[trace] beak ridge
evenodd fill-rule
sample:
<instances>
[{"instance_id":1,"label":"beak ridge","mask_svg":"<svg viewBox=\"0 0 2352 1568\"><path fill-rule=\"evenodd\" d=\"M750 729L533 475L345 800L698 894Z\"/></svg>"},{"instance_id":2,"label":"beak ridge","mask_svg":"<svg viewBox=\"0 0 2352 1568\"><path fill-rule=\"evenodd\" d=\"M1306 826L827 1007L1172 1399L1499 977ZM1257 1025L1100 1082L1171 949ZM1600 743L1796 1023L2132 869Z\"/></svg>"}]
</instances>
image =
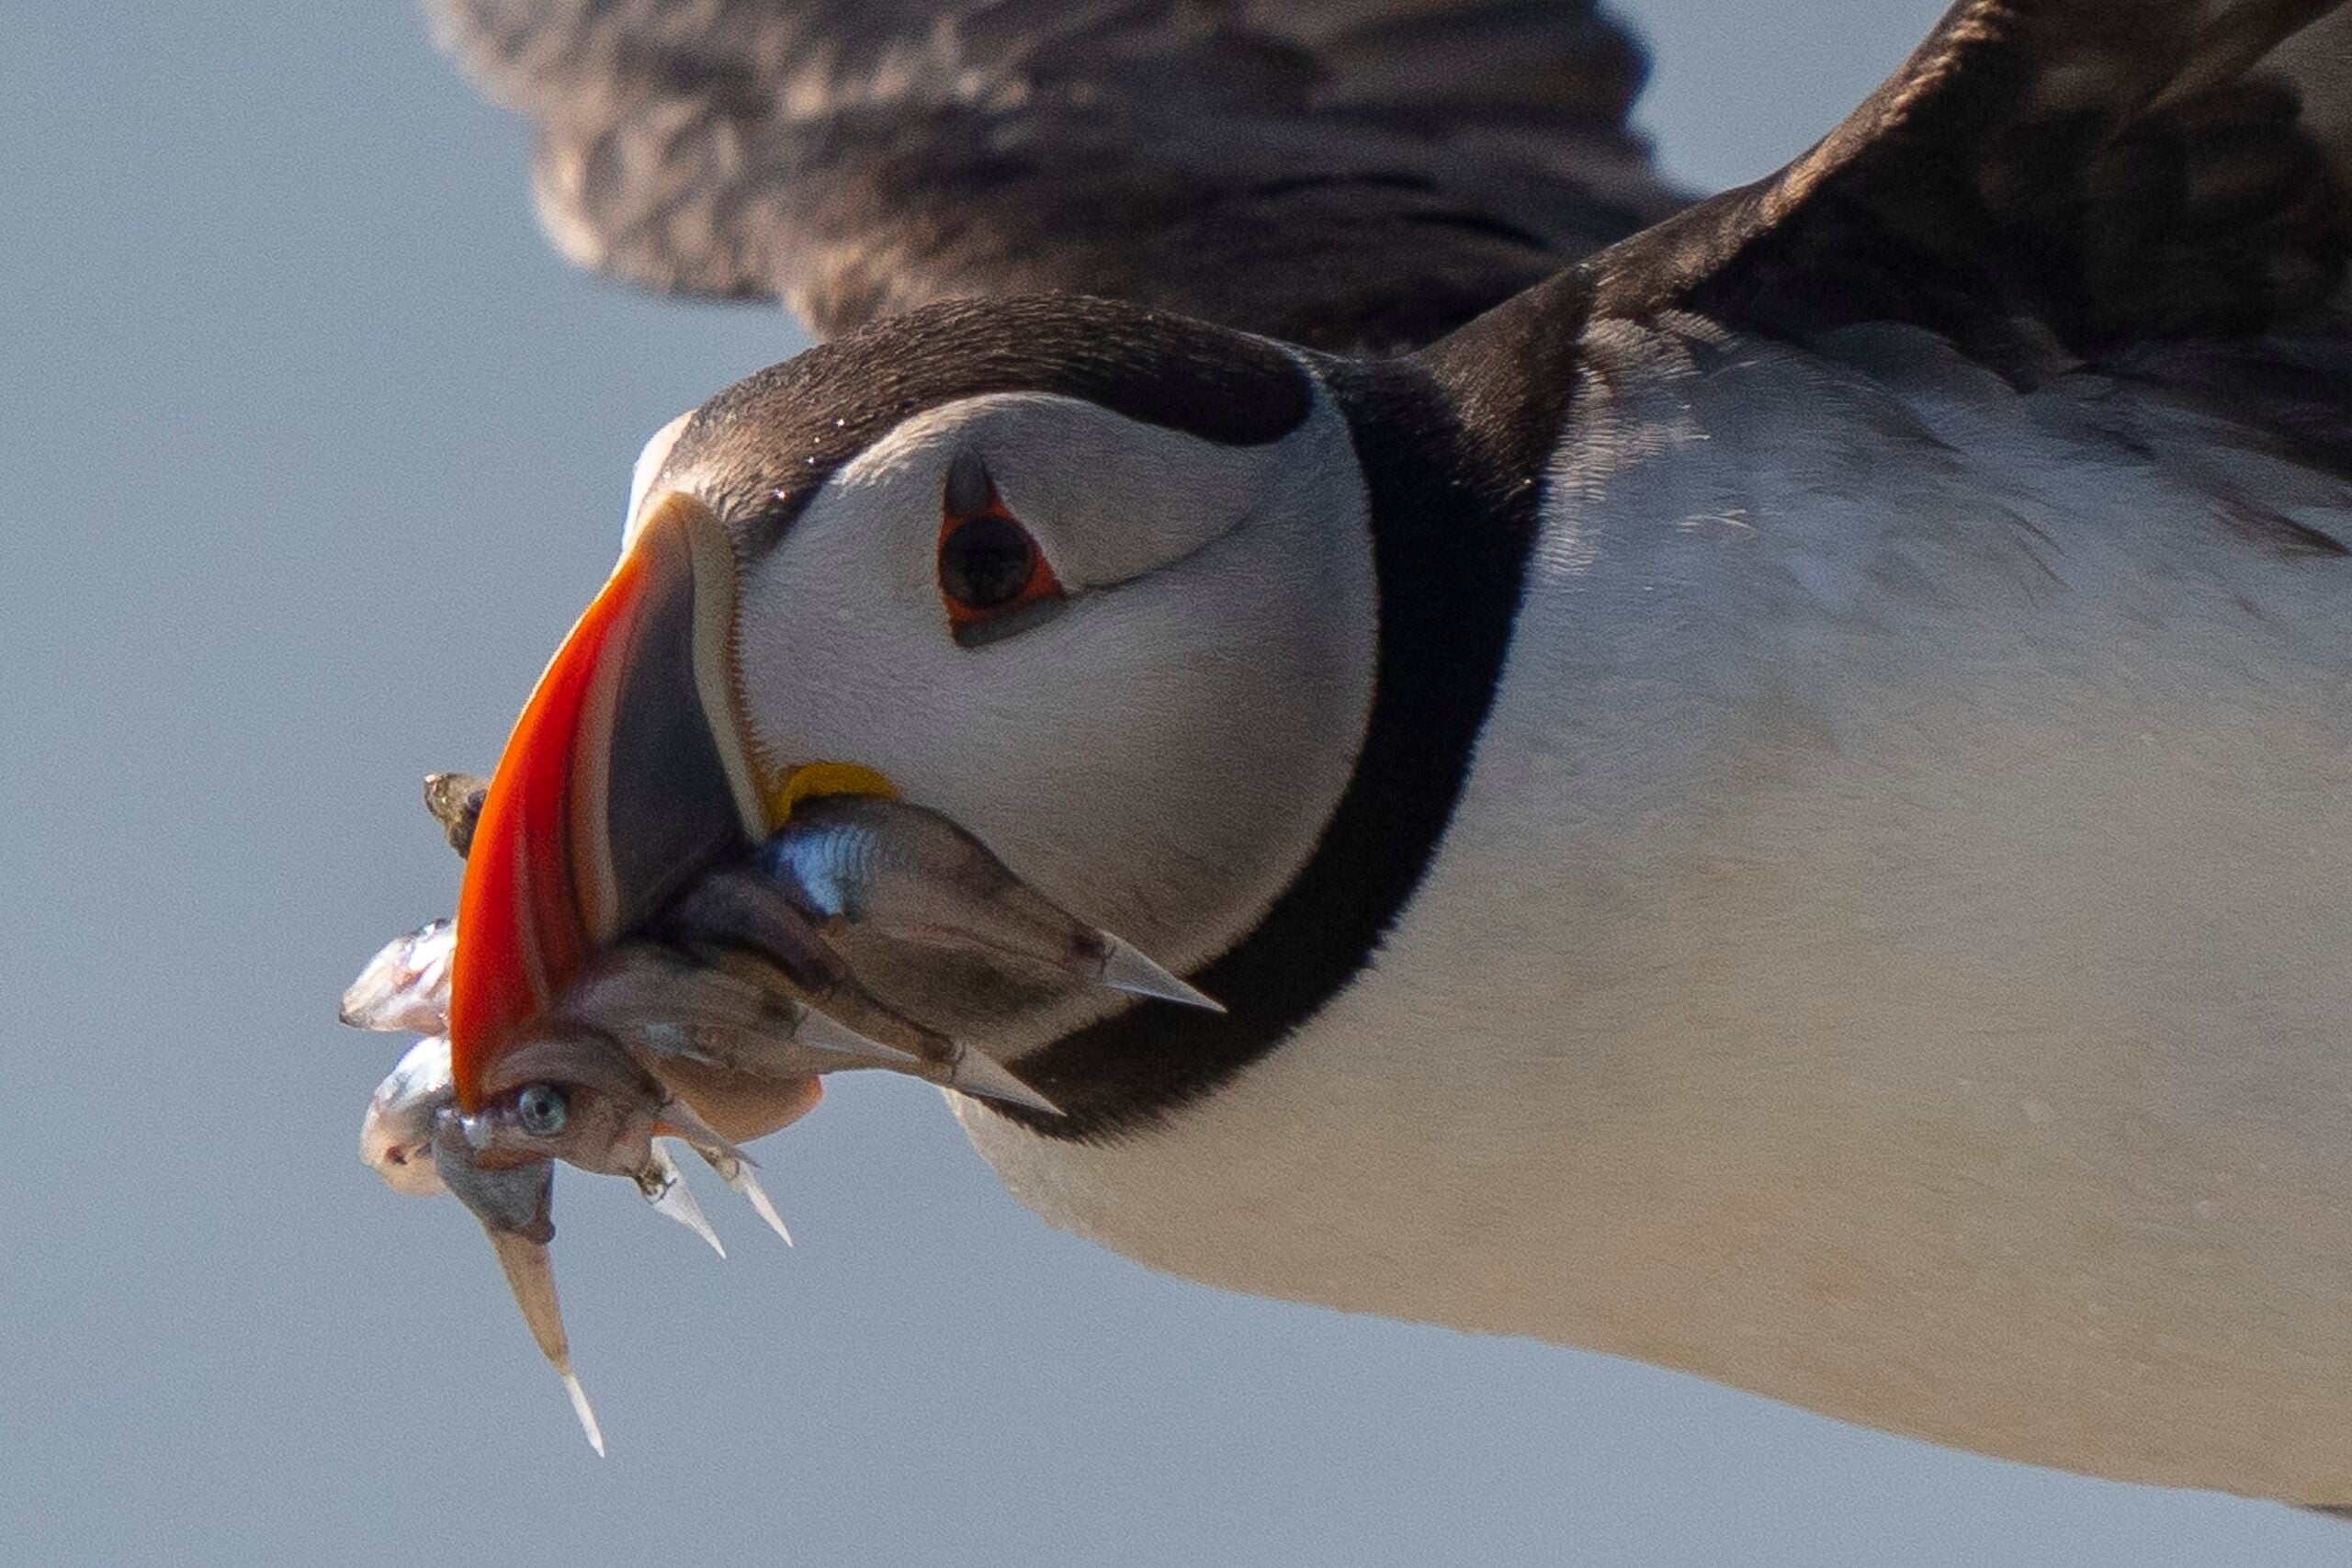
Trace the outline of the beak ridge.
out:
<instances>
[{"instance_id":1,"label":"beak ridge","mask_svg":"<svg viewBox=\"0 0 2352 1568\"><path fill-rule=\"evenodd\" d=\"M653 502L622 560L552 659L514 728L476 821L458 910L466 937L453 959L448 1030L459 1106L479 1109L488 1064L562 992L601 946L652 913L713 860L763 831L763 814L728 651L735 620L734 546L718 517L696 498L676 492Z\"/></svg>"}]
</instances>

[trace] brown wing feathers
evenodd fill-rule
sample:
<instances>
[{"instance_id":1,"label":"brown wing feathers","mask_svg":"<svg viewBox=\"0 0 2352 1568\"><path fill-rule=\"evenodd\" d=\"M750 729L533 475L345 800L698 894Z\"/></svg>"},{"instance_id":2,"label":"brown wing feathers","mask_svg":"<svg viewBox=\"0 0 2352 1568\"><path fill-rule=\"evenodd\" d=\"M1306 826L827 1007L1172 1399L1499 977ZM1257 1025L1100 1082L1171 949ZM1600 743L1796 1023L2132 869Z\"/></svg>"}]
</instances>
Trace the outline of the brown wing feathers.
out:
<instances>
[{"instance_id":1,"label":"brown wing feathers","mask_svg":"<svg viewBox=\"0 0 2352 1568\"><path fill-rule=\"evenodd\" d=\"M1706 202L1601 258L1601 308L1636 312L1675 303L1801 333L1868 319L1928 325L1996 363L2015 354L2017 333L2048 332L2071 353L2098 352L2136 341L2255 332L2309 314L2339 289L2352 242L2338 158L2324 117L2305 115L2307 94L2329 105L2352 88L2352 49L2295 74L2271 58L2325 6L2308 0L2137 0L2064 4L1977 0L1955 7L1904 69L1816 148L1773 178Z\"/></svg>"},{"instance_id":2,"label":"brown wing feathers","mask_svg":"<svg viewBox=\"0 0 2352 1568\"><path fill-rule=\"evenodd\" d=\"M1587 0L1458 0L1453 4L1301 0L1231 6L1032 0L944 6L876 0L432 0L441 34L490 89L538 122L538 194L550 231L573 258L662 288L782 298L823 334L941 298L1066 290L1119 297L1324 347L1383 349L1417 345L1679 205L1656 180L1623 117L1643 75L1639 51Z\"/></svg>"},{"instance_id":3,"label":"brown wing feathers","mask_svg":"<svg viewBox=\"0 0 2352 1568\"><path fill-rule=\"evenodd\" d=\"M1881 91L1780 175L1679 212L1623 119L1644 72L1638 50L1589 0L1005 0L944 6L909 0L431 0L445 36L493 90L538 121L542 211L575 258L664 288L782 297L825 334L944 298L1074 291L1124 299L1329 349L1384 352L1423 344L1596 251L1589 274L1561 286L1600 314L1689 309L1798 336L1871 319L1928 326L2013 372L2145 343L2258 333L2305 319L2339 293L2352 250L2352 22L2334 0L1962 0Z\"/></svg>"}]
</instances>

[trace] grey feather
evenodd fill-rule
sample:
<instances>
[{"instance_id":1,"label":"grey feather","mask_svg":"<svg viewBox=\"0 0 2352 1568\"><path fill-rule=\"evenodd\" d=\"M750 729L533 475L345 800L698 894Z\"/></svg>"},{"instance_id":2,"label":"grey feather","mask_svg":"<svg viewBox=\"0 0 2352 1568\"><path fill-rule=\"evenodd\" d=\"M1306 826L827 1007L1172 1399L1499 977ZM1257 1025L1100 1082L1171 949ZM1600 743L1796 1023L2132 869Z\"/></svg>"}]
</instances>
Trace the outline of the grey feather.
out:
<instances>
[{"instance_id":1,"label":"grey feather","mask_svg":"<svg viewBox=\"0 0 2352 1568\"><path fill-rule=\"evenodd\" d=\"M1788 338L1892 379L1906 375L1868 346L1923 328L2018 388L2043 389L2040 404L2119 455L2160 468L2205 499L2214 524L2266 555L2340 558L2352 552L2344 525L2352 494L2352 332L2342 310L2352 227L2344 172L2352 166L2352 26L2335 0L1962 0L1901 70L1821 142L1774 176L1701 203L1593 258L1573 294L1564 279L1561 308L1641 321L1679 310Z\"/></svg>"},{"instance_id":2,"label":"grey feather","mask_svg":"<svg viewBox=\"0 0 2352 1568\"><path fill-rule=\"evenodd\" d=\"M1387 351L1419 344L1679 206L1623 118L1645 70L1638 48L1587 0L1288 0L1209 6L1164 0L1016 0L940 6L889 0L430 0L440 35L491 92L537 122L539 207L551 233L572 258L663 289L781 298L824 335L945 298L1066 291L1121 299L1325 348Z\"/></svg>"},{"instance_id":3,"label":"grey feather","mask_svg":"<svg viewBox=\"0 0 2352 1568\"><path fill-rule=\"evenodd\" d=\"M2336 0L1962 0L1897 73L1814 149L1771 177L1702 203L1598 258L1600 309L1626 315L1684 307L1802 335L1862 321L1901 321L1934 328L1984 361L2030 378L2037 368L2150 341L2251 333L2311 318L2342 288L2352 233L2339 168L2340 99L2352 96L2352 33L2312 27Z\"/></svg>"}]
</instances>

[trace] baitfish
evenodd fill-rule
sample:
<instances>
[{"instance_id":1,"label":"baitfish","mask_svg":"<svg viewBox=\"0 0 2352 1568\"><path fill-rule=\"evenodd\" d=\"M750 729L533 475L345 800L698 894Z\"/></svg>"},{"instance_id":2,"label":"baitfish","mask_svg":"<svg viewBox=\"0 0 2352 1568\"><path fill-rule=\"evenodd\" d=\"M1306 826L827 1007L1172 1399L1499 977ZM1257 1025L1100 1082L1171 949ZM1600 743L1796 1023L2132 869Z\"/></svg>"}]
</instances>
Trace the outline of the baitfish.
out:
<instances>
[{"instance_id":1,"label":"baitfish","mask_svg":"<svg viewBox=\"0 0 2352 1568\"><path fill-rule=\"evenodd\" d=\"M629 1178L655 1209L725 1252L665 1144L686 1144L789 1243L790 1236L739 1143L780 1128L815 1107L822 1073L876 1066L1051 1115L1055 1106L970 1039L917 1020L875 994L861 971L888 968L894 987L928 978L932 990L998 983L1041 996L1095 987L1207 1008L1216 1004L1114 935L1081 922L1022 881L977 839L942 815L883 797L813 798L742 863L707 874L652 925L597 955L518 1043L500 1053L477 1110L458 1106L447 1031L450 979L461 936L454 920L436 919L386 944L344 994L341 1021L357 1028L424 1033L377 1089L361 1126L361 1157L399 1192L455 1194L483 1226L535 1341L559 1373L591 1444L603 1453L602 1431L571 1361L549 1254L555 1162ZM487 785L473 775L442 773L426 780L425 803L456 850L468 852Z\"/></svg>"}]
</instances>

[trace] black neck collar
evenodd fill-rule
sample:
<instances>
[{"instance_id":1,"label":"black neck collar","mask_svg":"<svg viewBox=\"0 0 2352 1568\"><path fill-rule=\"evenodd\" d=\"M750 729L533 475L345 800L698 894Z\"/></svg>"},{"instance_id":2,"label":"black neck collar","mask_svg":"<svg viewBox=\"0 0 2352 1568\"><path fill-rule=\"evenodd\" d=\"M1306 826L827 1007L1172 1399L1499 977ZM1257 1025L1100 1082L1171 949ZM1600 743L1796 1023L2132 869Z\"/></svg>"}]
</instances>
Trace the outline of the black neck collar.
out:
<instances>
[{"instance_id":1,"label":"black neck collar","mask_svg":"<svg viewBox=\"0 0 2352 1568\"><path fill-rule=\"evenodd\" d=\"M1142 1001L1019 1059L1019 1072L1069 1112L1060 1119L989 1107L1049 1137L1102 1140L1162 1121L1277 1047L1357 976L1422 880L1456 804L1503 665L1535 531L1542 470L1566 419L1587 294L1581 275L1568 275L1499 309L1419 356L1386 362L1329 361L1317 367L1348 419L1369 496L1379 617L1377 661L1368 728L1351 775L1313 852L1260 923L1236 945L1189 978L1229 1009L1222 1016L1156 1001Z\"/></svg>"}]
</instances>

